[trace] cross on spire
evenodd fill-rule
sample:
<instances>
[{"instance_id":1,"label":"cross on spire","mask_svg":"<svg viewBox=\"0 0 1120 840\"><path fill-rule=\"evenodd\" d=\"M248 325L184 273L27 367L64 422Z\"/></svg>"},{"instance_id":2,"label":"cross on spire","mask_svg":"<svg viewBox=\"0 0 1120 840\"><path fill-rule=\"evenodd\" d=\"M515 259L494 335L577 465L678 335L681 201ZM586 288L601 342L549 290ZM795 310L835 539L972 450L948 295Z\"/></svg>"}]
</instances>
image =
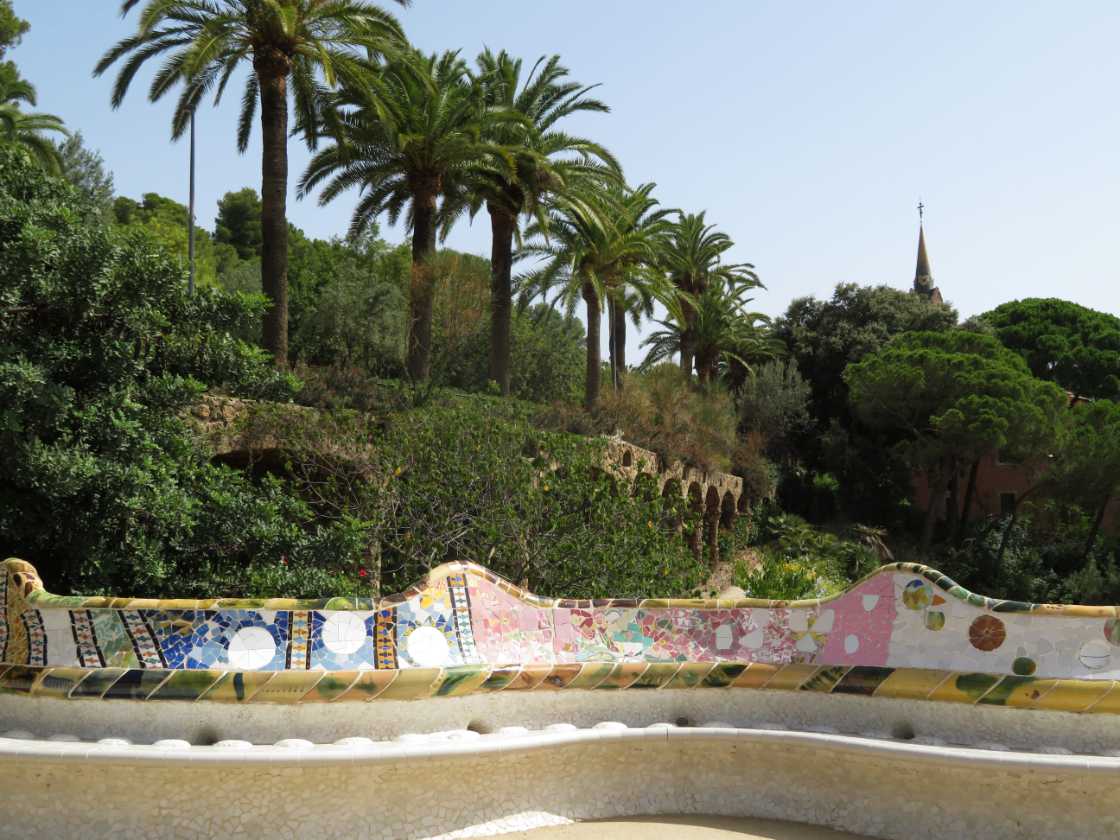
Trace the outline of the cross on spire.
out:
<instances>
[{"instance_id":1,"label":"cross on spire","mask_svg":"<svg viewBox=\"0 0 1120 840\"><path fill-rule=\"evenodd\" d=\"M925 205L922 202L920 198L917 207L919 214L920 224L922 223L924 214L924 209Z\"/></svg>"}]
</instances>

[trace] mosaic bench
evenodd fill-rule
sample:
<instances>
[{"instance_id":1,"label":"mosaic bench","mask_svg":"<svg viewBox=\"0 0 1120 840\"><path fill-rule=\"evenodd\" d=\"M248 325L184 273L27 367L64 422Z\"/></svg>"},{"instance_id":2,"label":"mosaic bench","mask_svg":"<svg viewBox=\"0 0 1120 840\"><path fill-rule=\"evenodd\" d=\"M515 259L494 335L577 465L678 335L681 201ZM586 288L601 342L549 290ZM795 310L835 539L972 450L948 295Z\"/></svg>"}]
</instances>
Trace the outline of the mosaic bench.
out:
<instances>
[{"instance_id":1,"label":"mosaic bench","mask_svg":"<svg viewBox=\"0 0 1120 840\"><path fill-rule=\"evenodd\" d=\"M32 565L12 558L0 568L0 836L270 837L285 835L396 840L485 836L576 819L667 813L743 815L815 823L887 839L1120 837L1115 791L1120 775L1120 618L1115 607L1053 606L989 599L966 591L933 569L911 564L887 565L836 597L807 601L647 599L568 600L537 597L473 564L444 564L408 592L380 599L165 600L59 596L46 593Z\"/></svg>"},{"instance_id":2,"label":"mosaic bench","mask_svg":"<svg viewBox=\"0 0 1120 840\"><path fill-rule=\"evenodd\" d=\"M44 591L32 565L11 558L3 564L0 627L0 691L50 698L261 703L341 703L379 699L411 699L503 691L731 688L816 692L1110 714L1120 713L1120 620L1114 607L1054 606L995 600L968 592L935 570L912 564L886 565L842 594L822 600L793 601L645 599L568 600L539 598L478 566L454 563L434 568L425 581L402 594L379 599L161 600L55 596Z\"/></svg>"}]
</instances>

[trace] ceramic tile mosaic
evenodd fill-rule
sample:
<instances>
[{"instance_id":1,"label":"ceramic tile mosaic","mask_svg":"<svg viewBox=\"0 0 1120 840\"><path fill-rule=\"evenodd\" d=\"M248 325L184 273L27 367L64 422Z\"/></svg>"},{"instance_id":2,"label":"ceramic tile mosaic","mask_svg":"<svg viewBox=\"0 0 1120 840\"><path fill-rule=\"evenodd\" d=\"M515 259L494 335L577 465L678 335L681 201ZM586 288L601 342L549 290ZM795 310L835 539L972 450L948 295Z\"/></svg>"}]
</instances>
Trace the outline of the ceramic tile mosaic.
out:
<instances>
[{"instance_id":1,"label":"ceramic tile mosaic","mask_svg":"<svg viewBox=\"0 0 1120 840\"><path fill-rule=\"evenodd\" d=\"M576 600L538 598L476 565L450 564L434 569L425 582L401 594L382 599L157 601L148 599L59 597L43 591L33 566L9 559L0 571L0 654L9 671L0 676L0 690L53 697L287 703L454 696L478 692L517 691L745 688L893 697L1086 712L1120 713L1120 618L1116 607L1051 606L990 599L969 592L934 570L911 564L887 565L838 596L822 600L771 602L750 600L628 599Z\"/></svg>"}]
</instances>

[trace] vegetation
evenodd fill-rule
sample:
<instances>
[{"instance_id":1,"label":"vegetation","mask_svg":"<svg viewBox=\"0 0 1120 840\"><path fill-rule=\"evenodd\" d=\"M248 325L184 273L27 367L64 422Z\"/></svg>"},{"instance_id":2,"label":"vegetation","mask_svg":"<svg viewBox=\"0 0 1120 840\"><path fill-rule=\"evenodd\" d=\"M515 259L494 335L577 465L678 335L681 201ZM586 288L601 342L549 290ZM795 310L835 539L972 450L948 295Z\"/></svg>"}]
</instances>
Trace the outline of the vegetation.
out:
<instances>
[{"instance_id":1,"label":"vegetation","mask_svg":"<svg viewBox=\"0 0 1120 840\"><path fill-rule=\"evenodd\" d=\"M626 184L620 164L600 142L567 132L578 117L608 111L595 86L577 83L557 55L526 65L506 51L421 53L407 43L394 17L365 0L125 0L122 11L137 13L137 33L109 49L95 71L118 68L111 102L119 104L143 67L160 57L148 93L153 101L178 90L171 134L180 136L206 93L220 102L228 82L246 69L237 142L243 151L259 108L263 141L261 189L230 184L212 221L194 228L197 295L186 293L188 209L164 195L117 196L101 155L54 116L35 113L35 90L5 53L29 31L6 0L0 0L0 464L0 548L38 562L51 585L65 590L314 595L399 589L444 559L475 560L545 593L577 596L691 594L714 572L699 560L701 531L750 595L783 598L833 593L889 558L927 560L975 589L1010 597L1108 602L1120 597L1120 546L1112 519L1120 469L1120 319L1055 299L1010 302L958 326L954 309L901 290L841 283L829 299L799 298L774 322L749 310L763 283L751 263L732 261L734 242L700 213L668 208L652 183ZM754 511L713 540L691 504L642 478L624 490L603 470L603 436L619 435L671 461L738 474ZM347 235L317 240L286 222L287 141L299 136L315 153L298 180L300 195L356 203ZM191 412L206 392L254 398L241 432L273 440L268 450L212 457L192 430ZM981 464L1009 458L1022 485L999 512L976 504ZM490 259L438 247L453 224L484 209L492 223ZM390 244L379 235L379 220L405 221L410 241ZM645 361L628 365L627 332L645 328Z\"/></svg>"},{"instance_id":2,"label":"vegetation","mask_svg":"<svg viewBox=\"0 0 1120 840\"><path fill-rule=\"evenodd\" d=\"M289 85L297 116L295 127L313 147L316 140L322 87L366 78L367 57L400 47L404 39L399 24L391 15L363 0L339 0L327 4L313 0L273 0L249 3L238 0L184 0L176 3L148 0L142 9L137 33L120 41L104 55L94 70L99 76L120 60L125 61L116 79L111 103L118 108L142 64L158 56L166 58L150 86L149 99L155 103L176 87L183 87L172 118L172 136L177 139L185 132L199 103L212 89L218 106L233 74L244 65L252 68L243 91L237 141L240 152L246 151L259 102L262 135L261 284L270 302L263 315L263 342L281 368L288 363L288 225L286 216ZM123 0L122 14L141 4L141 0Z\"/></svg>"},{"instance_id":3,"label":"vegetation","mask_svg":"<svg viewBox=\"0 0 1120 840\"><path fill-rule=\"evenodd\" d=\"M1067 301L1050 299L1027 299L1004 304L978 318L1004 345L1023 356L1034 376L1054 382L1079 396L1114 400L1120 397L1120 317L1095 311Z\"/></svg>"}]
</instances>

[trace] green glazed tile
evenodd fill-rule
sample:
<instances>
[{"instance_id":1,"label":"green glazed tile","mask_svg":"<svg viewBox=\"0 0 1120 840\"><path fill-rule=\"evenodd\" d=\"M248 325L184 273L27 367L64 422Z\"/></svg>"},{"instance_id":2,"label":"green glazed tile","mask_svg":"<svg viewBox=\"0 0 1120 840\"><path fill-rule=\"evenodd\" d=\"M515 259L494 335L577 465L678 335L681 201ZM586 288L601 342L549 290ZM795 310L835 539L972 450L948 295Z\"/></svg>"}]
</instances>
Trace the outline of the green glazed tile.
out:
<instances>
[{"instance_id":1,"label":"green glazed tile","mask_svg":"<svg viewBox=\"0 0 1120 840\"><path fill-rule=\"evenodd\" d=\"M91 671L90 675L73 689L70 695L70 699L95 698L99 699L127 670L123 668L102 668Z\"/></svg>"},{"instance_id":2,"label":"green glazed tile","mask_svg":"<svg viewBox=\"0 0 1120 840\"><path fill-rule=\"evenodd\" d=\"M196 700L221 678L226 675L226 672L213 670L175 670L169 679L162 684L158 689L149 696L149 700L188 701L192 702Z\"/></svg>"}]
</instances>

